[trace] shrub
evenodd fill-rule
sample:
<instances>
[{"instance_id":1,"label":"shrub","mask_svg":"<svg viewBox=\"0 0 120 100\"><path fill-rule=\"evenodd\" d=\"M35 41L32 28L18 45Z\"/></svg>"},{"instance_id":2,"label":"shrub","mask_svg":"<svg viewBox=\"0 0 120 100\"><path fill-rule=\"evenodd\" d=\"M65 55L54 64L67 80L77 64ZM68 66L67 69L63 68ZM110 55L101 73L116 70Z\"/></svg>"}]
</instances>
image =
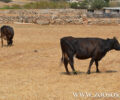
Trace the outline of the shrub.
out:
<instances>
[{"instance_id":1,"label":"shrub","mask_svg":"<svg viewBox=\"0 0 120 100\"><path fill-rule=\"evenodd\" d=\"M87 9L88 8L88 4L89 4L88 0L83 0L85 1L81 2L75 3L77 2L73 3L70 3L70 7L76 9Z\"/></svg>"},{"instance_id":2,"label":"shrub","mask_svg":"<svg viewBox=\"0 0 120 100\"><path fill-rule=\"evenodd\" d=\"M1 8L0 9L10 9L10 6L6 5L8 6L5 6Z\"/></svg>"},{"instance_id":3,"label":"shrub","mask_svg":"<svg viewBox=\"0 0 120 100\"><path fill-rule=\"evenodd\" d=\"M75 2L74 3L70 3L70 7L76 9L80 8L80 4Z\"/></svg>"},{"instance_id":4,"label":"shrub","mask_svg":"<svg viewBox=\"0 0 120 100\"><path fill-rule=\"evenodd\" d=\"M88 0L84 0L84 1L80 3L80 8L83 9L88 9L90 4L90 1Z\"/></svg>"},{"instance_id":5,"label":"shrub","mask_svg":"<svg viewBox=\"0 0 120 100\"><path fill-rule=\"evenodd\" d=\"M19 9L23 8L19 5L15 4L11 6L7 5L2 8L0 8L1 9Z\"/></svg>"},{"instance_id":6,"label":"shrub","mask_svg":"<svg viewBox=\"0 0 120 100\"><path fill-rule=\"evenodd\" d=\"M21 9L22 7L22 6L15 4L10 7L12 9Z\"/></svg>"},{"instance_id":7,"label":"shrub","mask_svg":"<svg viewBox=\"0 0 120 100\"><path fill-rule=\"evenodd\" d=\"M69 3L63 1L59 2L47 1L39 1L41 2L29 3L24 5L23 8L30 9L43 9L50 8L48 9L62 8L69 8Z\"/></svg>"},{"instance_id":8,"label":"shrub","mask_svg":"<svg viewBox=\"0 0 120 100\"><path fill-rule=\"evenodd\" d=\"M107 4L104 0L93 0L91 3L91 9L100 9L108 5Z\"/></svg>"},{"instance_id":9,"label":"shrub","mask_svg":"<svg viewBox=\"0 0 120 100\"><path fill-rule=\"evenodd\" d=\"M111 1L109 0L105 0L105 2L109 3Z\"/></svg>"},{"instance_id":10,"label":"shrub","mask_svg":"<svg viewBox=\"0 0 120 100\"><path fill-rule=\"evenodd\" d=\"M79 3L71 3L70 6L71 8L80 9L78 8L83 9L100 9L105 6L108 6L109 4L109 0L85 0Z\"/></svg>"},{"instance_id":11,"label":"shrub","mask_svg":"<svg viewBox=\"0 0 120 100\"><path fill-rule=\"evenodd\" d=\"M70 8L70 6L68 2L60 1L60 2L46 1L38 1L40 2L36 2L28 3L24 5L17 5L17 4L10 6L5 6L2 8L0 9L19 9L23 8L28 9L54 9L58 8L56 9L61 8Z\"/></svg>"},{"instance_id":12,"label":"shrub","mask_svg":"<svg viewBox=\"0 0 120 100\"><path fill-rule=\"evenodd\" d=\"M1 1L7 3L11 2L13 0L0 0Z\"/></svg>"}]
</instances>

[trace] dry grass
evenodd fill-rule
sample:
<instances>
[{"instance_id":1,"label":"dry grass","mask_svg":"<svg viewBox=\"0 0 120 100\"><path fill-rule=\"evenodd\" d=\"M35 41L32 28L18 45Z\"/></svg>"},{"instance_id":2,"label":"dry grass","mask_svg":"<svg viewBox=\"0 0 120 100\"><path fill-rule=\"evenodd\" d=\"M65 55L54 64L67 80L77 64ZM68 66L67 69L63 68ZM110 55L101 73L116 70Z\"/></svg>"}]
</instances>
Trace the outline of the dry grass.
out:
<instances>
[{"instance_id":1,"label":"dry grass","mask_svg":"<svg viewBox=\"0 0 120 100\"><path fill-rule=\"evenodd\" d=\"M14 1L23 1L21 2L28 1L33 1L31 0L11 0Z\"/></svg>"},{"instance_id":2,"label":"dry grass","mask_svg":"<svg viewBox=\"0 0 120 100\"><path fill-rule=\"evenodd\" d=\"M120 52L114 51L110 51L101 61L99 66L101 73L95 73L95 65L92 66L92 72L89 76L86 73L90 59L86 60L79 60L75 59L75 69L79 72L78 75L71 75L69 76L65 74L64 66L59 66L59 62L61 57L61 52L60 48L59 41L61 37L71 35L77 37L99 37L104 38L116 36L120 42L120 26L92 26L82 25L84 26L78 25L60 25L62 26L56 25L43 26L37 25L25 25L11 24L15 30L14 46L10 47L5 47L0 49L0 100L86 100L97 100L95 99L104 100L117 100L120 98L85 98L80 96L76 98L73 96L73 92L88 92L92 93L101 92L105 92L112 93L110 92L120 93L120 76L119 78L120 72ZM70 71L72 69L69 67ZM37 52L34 51L37 50Z\"/></svg>"},{"instance_id":3,"label":"dry grass","mask_svg":"<svg viewBox=\"0 0 120 100\"><path fill-rule=\"evenodd\" d=\"M23 5L27 3L33 2L35 1L29 0L12 0L12 2L6 3L0 1L0 8L4 7L5 6L11 6L16 4L19 5Z\"/></svg>"}]
</instances>

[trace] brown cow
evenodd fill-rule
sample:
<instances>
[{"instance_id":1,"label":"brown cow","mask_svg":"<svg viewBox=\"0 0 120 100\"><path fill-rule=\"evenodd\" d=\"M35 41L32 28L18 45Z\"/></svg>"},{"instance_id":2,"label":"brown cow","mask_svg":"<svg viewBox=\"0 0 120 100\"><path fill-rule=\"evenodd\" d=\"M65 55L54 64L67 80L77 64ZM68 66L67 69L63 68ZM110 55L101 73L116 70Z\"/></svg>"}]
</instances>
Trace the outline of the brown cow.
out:
<instances>
[{"instance_id":1,"label":"brown cow","mask_svg":"<svg viewBox=\"0 0 120 100\"><path fill-rule=\"evenodd\" d=\"M61 59L64 64L65 68L67 73L69 74L68 67L67 68L68 63L69 63L75 75L76 74L77 74L74 68L74 62L73 58L74 56L79 59L86 59L91 58L91 59L87 73L90 74L90 70L93 63L95 62L96 66L96 72L99 72L98 66L98 62L105 56L107 52L114 49L115 50L120 50L120 45L118 41L115 37L113 39L109 39L93 38L75 38L71 36L67 37L60 38L62 39L60 41L61 45L62 55L62 59Z\"/></svg>"},{"instance_id":2,"label":"brown cow","mask_svg":"<svg viewBox=\"0 0 120 100\"><path fill-rule=\"evenodd\" d=\"M1 43L3 48L3 39L7 40L7 45L10 46L13 44L14 31L12 27L4 25L4 26L1 27Z\"/></svg>"}]
</instances>

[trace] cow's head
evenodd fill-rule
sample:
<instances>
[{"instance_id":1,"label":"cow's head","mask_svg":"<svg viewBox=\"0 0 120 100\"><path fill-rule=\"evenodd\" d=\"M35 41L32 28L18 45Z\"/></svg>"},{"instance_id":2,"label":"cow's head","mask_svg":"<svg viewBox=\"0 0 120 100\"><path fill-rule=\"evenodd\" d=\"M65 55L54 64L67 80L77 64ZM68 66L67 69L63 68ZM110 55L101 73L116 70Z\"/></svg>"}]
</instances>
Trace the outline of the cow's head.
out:
<instances>
[{"instance_id":1,"label":"cow's head","mask_svg":"<svg viewBox=\"0 0 120 100\"><path fill-rule=\"evenodd\" d=\"M113 39L113 44L112 48L116 50L120 50L120 46L119 42L116 37L113 37L112 41Z\"/></svg>"}]
</instances>

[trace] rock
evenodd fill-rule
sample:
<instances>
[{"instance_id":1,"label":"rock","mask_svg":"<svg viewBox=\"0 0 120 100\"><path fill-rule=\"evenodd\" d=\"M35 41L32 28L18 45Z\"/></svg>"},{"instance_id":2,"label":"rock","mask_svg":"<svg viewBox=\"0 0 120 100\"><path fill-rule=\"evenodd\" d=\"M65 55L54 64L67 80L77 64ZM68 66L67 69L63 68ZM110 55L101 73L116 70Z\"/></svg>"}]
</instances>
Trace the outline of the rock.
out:
<instances>
[{"instance_id":1,"label":"rock","mask_svg":"<svg viewBox=\"0 0 120 100\"><path fill-rule=\"evenodd\" d=\"M56 24L120 24L120 20L117 18L118 14L115 18L102 18L103 17L102 13L101 13L98 11L95 13L98 14L95 18L94 13L90 12L87 12L87 10L68 9L32 9L30 10L26 9L24 10L20 9L18 10L6 10L0 11L0 22L1 24L8 23L20 22L21 23L31 23L43 25ZM100 18L96 18L96 17L100 17ZM88 18L91 17L93 18ZM90 13L90 17L89 15ZM112 17L114 17L113 15Z\"/></svg>"},{"instance_id":2,"label":"rock","mask_svg":"<svg viewBox=\"0 0 120 100\"><path fill-rule=\"evenodd\" d=\"M40 20L40 19L36 21L36 24L45 25L49 25L51 23L47 20Z\"/></svg>"},{"instance_id":3,"label":"rock","mask_svg":"<svg viewBox=\"0 0 120 100\"><path fill-rule=\"evenodd\" d=\"M55 24L65 24L65 22L61 19L56 19L55 22Z\"/></svg>"},{"instance_id":4,"label":"rock","mask_svg":"<svg viewBox=\"0 0 120 100\"><path fill-rule=\"evenodd\" d=\"M39 52L37 51L39 50L34 50L35 53Z\"/></svg>"},{"instance_id":5,"label":"rock","mask_svg":"<svg viewBox=\"0 0 120 100\"><path fill-rule=\"evenodd\" d=\"M65 19L66 23L72 23L74 21L71 19L66 19L66 21Z\"/></svg>"}]
</instances>

